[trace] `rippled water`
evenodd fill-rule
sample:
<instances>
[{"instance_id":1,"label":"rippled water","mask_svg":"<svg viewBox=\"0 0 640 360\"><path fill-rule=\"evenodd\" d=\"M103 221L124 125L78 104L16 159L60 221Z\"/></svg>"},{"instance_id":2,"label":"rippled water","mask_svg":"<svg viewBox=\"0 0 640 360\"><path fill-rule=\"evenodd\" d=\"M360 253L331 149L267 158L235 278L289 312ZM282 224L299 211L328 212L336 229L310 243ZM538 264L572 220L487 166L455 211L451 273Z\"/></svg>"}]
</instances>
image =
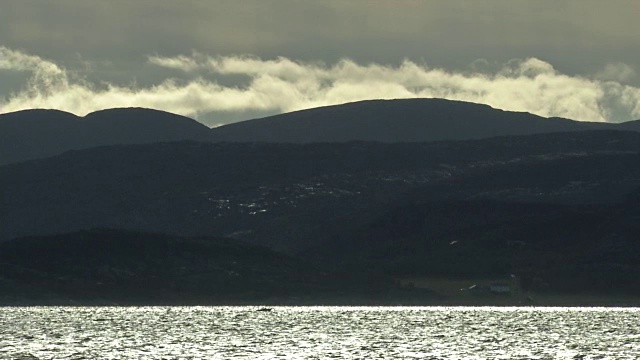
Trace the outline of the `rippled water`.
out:
<instances>
[{"instance_id":1,"label":"rippled water","mask_svg":"<svg viewBox=\"0 0 640 360\"><path fill-rule=\"evenodd\" d=\"M640 359L640 309L554 308L454 308L432 307L417 308L375 307L276 307L271 311L260 311L255 307L77 307L37 307L33 308L0 308L0 359L222 359L233 358L266 359L322 359L333 358L356 359L409 358L441 359Z\"/></svg>"}]
</instances>

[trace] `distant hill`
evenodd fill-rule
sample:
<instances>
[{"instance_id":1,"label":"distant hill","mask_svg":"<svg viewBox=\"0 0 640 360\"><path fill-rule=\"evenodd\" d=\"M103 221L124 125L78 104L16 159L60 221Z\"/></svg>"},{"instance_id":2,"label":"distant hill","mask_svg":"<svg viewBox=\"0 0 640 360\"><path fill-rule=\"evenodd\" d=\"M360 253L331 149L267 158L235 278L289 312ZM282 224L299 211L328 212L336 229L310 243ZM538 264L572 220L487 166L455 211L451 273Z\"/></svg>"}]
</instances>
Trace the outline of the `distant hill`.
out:
<instances>
[{"instance_id":1,"label":"distant hill","mask_svg":"<svg viewBox=\"0 0 640 360\"><path fill-rule=\"evenodd\" d=\"M559 291L640 292L638 258L640 246L637 235L640 212L640 132L599 130L487 138L476 140L392 144L364 142L300 144L178 142L108 146L67 152L56 157L0 166L0 243L22 237L69 233L96 228L116 228L193 237L225 237L282 251L335 271L376 271L399 276L491 276L515 273L537 279L540 286Z\"/></svg>"},{"instance_id":2,"label":"distant hill","mask_svg":"<svg viewBox=\"0 0 640 360\"><path fill-rule=\"evenodd\" d=\"M0 165L15 162L52 156L70 150L76 150L105 145L154 143L153 142L188 140L205 140L209 128L189 118L162 111L138 108L123 108L98 111L82 117L56 110L28 110L0 115Z\"/></svg>"},{"instance_id":3,"label":"distant hill","mask_svg":"<svg viewBox=\"0 0 640 360\"><path fill-rule=\"evenodd\" d=\"M486 105L440 99L399 99L395 100L370 100L304 110L226 125L212 129L212 140L219 141L250 142L275 142L298 143L359 141L400 142L416 142L446 140L480 139L494 136L517 135L613 128L610 124L582 122L559 118L545 118L527 113L498 110ZM639 126L629 126L628 130L638 130Z\"/></svg>"},{"instance_id":4,"label":"distant hill","mask_svg":"<svg viewBox=\"0 0 640 360\"><path fill-rule=\"evenodd\" d=\"M83 117L55 110L29 110L0 115L0 165L56 155L69 150L76 150L106 145L139 144L185 140L220 142L314 143L321 142L377 141L386 143L478 139L496 136L533 134L601 129L612 129L640 131L640 120L619 124L590 123L558 118L545 118L527 113L502 111L485 105L440 99L401 99L397 100L371 100L305 110L231 124L211 129L190 118L156 110L136 108L111 109L95 112Z\"/></svg>"},{"instance_id":5,"label":"distant hill","mask_svg":"<svg viewBox=\"0 0 640 360\"><path fill-rule=\"evenodd\" d=\"M630 121L622 123L615 124L611 124L611 129L622 130L633 131L640 132L640 120L636 120L634 121Z\"/></svg>"},{"instance_id":6,"label":"distant hill","mask_svg":"<svg viewBox=\"0 0 640 360\"><path fill-rule=\"evenodd\" d=\"M178 305L201 304L222 304L314 301L316 303L339 301L341 296L363 297L362 292L378 294L371 301L382 301L393 284L380 277L376 283L363 283L355 274L351 277L321 270L305 261L261 247L223 238L205 237L180 237L161 234L109 229L94 229L86 231L39 237L31 237L0 243L0 304L104 304L174 304Z\"/></svg>"},{"instance_id":7,"label":"distant hill","mask_svg":"<svg viewBox=\"0 0 640 360\"><path fill-rule=\"evenodd\" d=\"M427 183L428 193L443 199L479 196L518 201L579 202L617 202L631 189L640 185L640 167L634 166L640 147L640 133L609 131L578 132L444 142L383 144L379 143L293 144L219 143L184 142L102 147L68 152L56 157L3 166L0 170L0 215L3 225L0 229L0 240L21 236L74 231L93 227L126 228L191 235L213 235L224 236L249 230L248 236L270 246L279 244L283 248L302 247L318 233L314 229L296 225L296 221L329 223L343 211L361 217L375 209L374 204ZM282 216L282 226L291 227L291 232L277 234L279 221L269 221ZM259 236L257 228L268 227L273 234L266 238Z\"/></svg>"},{"instance_id":8,"label":"distant hill","mask_svg":"<svg viewBox=\"0 0 640 360\"><path fill-rule=\"evenodd\" d=\"M587 293L617 293L640 294L640 264L640 241L638 237L640 214L640 202L631 200L609 205L577 205L518 202L488 199L467 199L455 201L426 201L418 198L413 201L392 203L389 210L363 227L353 236L342 239L339 245L323 246L310 252L317 257L340 262L353 269L374 269L398 276L416 277L425 276L453 277L496 276L516 273L522 280L529 281L528 288L540 291ZM337 247L360 249L359 254L336 252Z\"/></svg>"}]
</instances>

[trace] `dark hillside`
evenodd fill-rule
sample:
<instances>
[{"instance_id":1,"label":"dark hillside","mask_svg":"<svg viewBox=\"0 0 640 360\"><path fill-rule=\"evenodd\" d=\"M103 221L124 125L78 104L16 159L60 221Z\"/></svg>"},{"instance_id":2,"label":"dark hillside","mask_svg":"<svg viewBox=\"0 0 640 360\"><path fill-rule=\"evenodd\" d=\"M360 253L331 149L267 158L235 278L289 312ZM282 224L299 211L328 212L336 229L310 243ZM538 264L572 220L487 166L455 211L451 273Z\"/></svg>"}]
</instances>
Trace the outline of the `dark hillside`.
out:
<instances>
[{"instance_id":1,"label":"dark hillside","mask_svg":"<svg viewBox=\"0 0 640 360\"><path fill-rule=\"evenodd\" d=\"M100 304L222 304L267 302L307 301L311 298L318 303L335 301L348 295L354 298L362 298L362 294L368 294L373 302L384 301L380 296L393 286L382 277L373 278L370 283L362 282L363 277L349 276L322 271L307 262L264 248L224 238L201 237L186 238L160 234L115 230L92 230L44 237L31 237L0 243L0 302L5 303ZM422 298L432 296L425 292Z\"/></svg>"},{"instance_id":2,"label":"dark hillside","mask_svg":"<svg viewBox=\"0 0 640 360\"><path fill-rule=\"evenodd\" d=\"M536 291L583 293L615 293L640 294L640 265L640 242L637 237L638 206L627 204L591 206L561 205L500 202L488 200L416 203L397 207L374 220L351 239L355 243L348 246L343 242L342 247L362 249L357 255L341 253L339 261L348 268L366 269L373 268L401 277L431 276L468 278L485 277L508 277L511 273L521 279L536 280L536 284L528 284L529 288ZM318 248L315 255L334 260L335 256L323 253ZM636 214L620 214L622 209Z\"/></svg>"},{"instance_id":3,"label":"dark hillside","mask_svg":"<svg viewBox=\"0 0 640 360\"><path fill-rule=\"evenodd\" d=\"M527 137L508 137L460 142L388 144L366 143L318 144L216 144L189 142L105 147L70 152L54 158L4 166L0 172L0 183L3 193L0 210L4 225L0 230L0 239L31 235L75 231L93 227L123 228L191 235L216 235L245 234L242 238L271 246L277 243L286 248L304 248L322 233L318 229L341 219L351 224L357 218L364 219L391 200L409 194L427 199L445 199L487 198L499 200L568 203L616 202L640 184L637 153L640 149L640 133L608 131L538 135ZM270 235L266 238L260 235L263 230Z\"/></svg>"},{"instance_id":4,"label":"dark hillside","mask_svg":"<svg viewBox=\"0 0 640 360\"><path fill-rule=\"evenodd\" d=\"M157 110L137 108L110 109L95 112L82 117L54 110L30 110L0 115L0 165L57 155L65 151L84 149L105 145L140 144L186 140L221 142L317 143L328 142L374 141L387 143L477 139L499 136L539 134L600 129L611 129L640 131L639 121L619 124L589 123L557 118L544 118L526 113L502 111L485 105L440 99L404 99L400 100L371 100L293 112L265 118L245 121L211 129L190 118Z\"/></svg>"},{"instance_id":5,"label":"dark hillside","mask_svg":"<svg viewBox=\"0 0 640 360\"><path fill-rule=\"evenodd\" d=\"M83 149L104 145L131 144L138 144L168 141L191 140L206 140L209 128L189 118L161 111L138 108L125 108L99 111L83 117L55 110L29 110L0 115L0 165L27 160L47 157L59 154L65 151Z\"/></svg>"},{"instance_id":6,"label":"dark hillside","mask_svg":"<svg viewBox=\"0 0 640 360\"><path fill-rule=\"evenodd\" d=\"M59 156L0 167L0 218L0 241L21 237L75 232L95 228L116 228L193 237L226 237L283 251L334 271L378 271L395 276L487 276L516 274L522 278L536 279L539 288L557 291L638 292L638 193L640 186L640 133L620 131L582 131L576 132L497 137L478 140L388 144L367 142L296 144L184 142L110 146L68 152Z\"/></svg>"},{"instance_id":7,"label":"dark hillside","mask_svg":"<svg viewBox=\"0 0 640 360\"><path fill-rule=\"evenodd\" d=\"M606 124L589 123L557 118L548 119L527 113L502 111L485 105L465 102L440 99L400 99L396 100L370 100L299 111L231 124L212 129L213 140L218 141L250 142L255 141L284 143L343 142L349 141L414 142L448 140L475 139L506 135L526 135L531 134L608 128Z\"/></svg>"},{"instance_id":8,"label":"dark hillside","mask_svg":"<svg viewBox=\"0 0 640 360\"><path fill-rule=\"evenodd\" d=\"M84 147L88 146L84 141L86 134L82 119L73 114L55 110L26 110L7 114L0 115L0 165L12 162L17 162L30 159L46 157L61 153L71 148L70 144L81 141L80 146Z\"/></svg>"},{"instance_id":9,"label":"dark hillside","mask_svg":"<svg viewBox=\"0 0 640 360\"><path fill-rule=\"evenodd\" d=\"M85 115L84 120L91 128L94 137L91 142L93 146L124 144L137 144L185 140L206 140L206 134L209 128L202 124L190 118L158 110L139 108L121 108L98 111Z\"/></svg>"}]
</instances>

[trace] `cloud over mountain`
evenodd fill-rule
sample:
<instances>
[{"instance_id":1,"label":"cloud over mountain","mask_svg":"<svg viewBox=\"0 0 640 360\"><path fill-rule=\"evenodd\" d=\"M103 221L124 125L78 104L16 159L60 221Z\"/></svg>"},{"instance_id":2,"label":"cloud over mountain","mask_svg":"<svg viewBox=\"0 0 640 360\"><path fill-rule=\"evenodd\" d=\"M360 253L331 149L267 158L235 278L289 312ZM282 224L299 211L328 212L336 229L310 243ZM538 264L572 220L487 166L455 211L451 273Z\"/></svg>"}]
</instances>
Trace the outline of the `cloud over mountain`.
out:
<instances>
[{"instance_id":1,"label":"cloud over mountain","mask_svg":"<svg viewBox=\"0 0 640 360\"><path fill-rule=\"evenodd\" d=\"M99 109L133 106L155 108L198 118L205 118L207 113L276 113L367 99L434 97L483 103L506 110L530 112L542 116L556 116L579 120L617 122L640 118L640 88L626 84L626 80L637 75L633 69L624 64L607 64L601 72L588 76L572 76L558 72L550 63L536 58L513 60L493 70L473 70L449 71L406 60L397 65L363 64L347 59L332 64L298 61L283 57L268 60L249 56L223 56L215 57L199 53L171 57L149 56L146 65L165 75L164 80L148 86L114 84L107 82L99 84L93 83L46 59L0 46L0 78L8 72L27 72L29 78L22 90L0 97L0 113L30 108L56 108L82 115ZM215 119L205 120L211 124L217 123Z\"/></svg>"}]
</instances>

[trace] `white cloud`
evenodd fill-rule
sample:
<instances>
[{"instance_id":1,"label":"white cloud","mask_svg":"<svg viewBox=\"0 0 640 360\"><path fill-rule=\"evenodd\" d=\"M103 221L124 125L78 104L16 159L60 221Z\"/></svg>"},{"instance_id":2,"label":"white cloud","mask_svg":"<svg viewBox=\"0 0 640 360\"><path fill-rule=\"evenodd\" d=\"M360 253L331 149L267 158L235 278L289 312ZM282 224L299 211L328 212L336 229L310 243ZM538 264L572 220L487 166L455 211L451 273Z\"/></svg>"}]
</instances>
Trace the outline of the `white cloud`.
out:
<instances>
[{"instance_id":1,"label":"white cloud","mask_svg":"<svg viewBox=\"0 0 640 360\"><path fill-rule=\"evenodd\" d=\"M158 72L168 69L185 71L185 79L168 79L150 87L121 86L109 85L100 89L85 81L73 79L64 68L39 57L0 47L0 71L27 71L31 73L31 79L25 90L0 100L0 113L29 108L57 108L81 115L103 108L135 106L155 108L195 117L211 112L283 112L366 99L389 99L393 98L434 97L483 103L506 110L529 112L548 117L555 116L587 121L620 121L640 118L640 88L624 85L619 77L597 74L592 77L569 76L558 72L551 64L536 58L510 61L497 72L450 72L407 61L397 66L387 66L379 64L360 64L347 59L331 64L300 62L286 58L270 60L244 56L212 57L197 53L173 57L149 56L148 63L156 67ZM223 86L215 79L231 75L246 78L242 86ZM617 64L606 73L627 76L635 74L631 68Z\"/></svg>"},{"instance_id":2,"label":"white cloud","mask_svg":"<svg viewBox=\"0 0 640 360\"><path fill-rule=\"evenodd\" d=\"M30 55L1 46L0 47L0 70L21 71L38 72L38 71L46 73L50 75L59 75L63 72L57 65L53 63L36 56Z\"/></svg>"}]
</instances>

